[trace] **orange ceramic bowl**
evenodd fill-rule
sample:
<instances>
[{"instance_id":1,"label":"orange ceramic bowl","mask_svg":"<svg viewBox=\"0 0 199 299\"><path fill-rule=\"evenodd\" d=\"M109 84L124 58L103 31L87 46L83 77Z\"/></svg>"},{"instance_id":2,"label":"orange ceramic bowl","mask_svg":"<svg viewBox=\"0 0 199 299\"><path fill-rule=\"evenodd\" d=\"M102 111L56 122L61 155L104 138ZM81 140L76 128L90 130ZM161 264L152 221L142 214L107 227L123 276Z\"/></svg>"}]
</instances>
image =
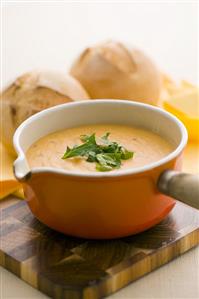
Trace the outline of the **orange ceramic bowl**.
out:
<instances>
[{"instance_id":1,"label":"orange ceramic bowl","mask_svg":"<svg viewBox=\"0 0 199 299\"><path fill-rule=\"evenodd\" d=\"M60 105L43 111L31 117L22 124L17 130L14 137L14 145L18 155L14 165L15 174L17 179L22 181L27 202L33 214L42 222L51 228L66 234L86 238L94 238L98 239L123 237L141 232L157 224L171 211L175 204L173 199L160 193L157 188L157 181L161 173L167 169L180 169L182 152L187 142L187 135L186 130L180 121L175 117L159 108L135 102L118 100L94 100ZM157 162L142 167L114 172L100 172L86 173L78 172L72 173L65 170L50 168L39 168L29 169L26 159L26 152L33 142L45 135L65 128L98 123L120 124L141 127L156 132L176 145L172 153Z\"/></svg>"}]
</instances>

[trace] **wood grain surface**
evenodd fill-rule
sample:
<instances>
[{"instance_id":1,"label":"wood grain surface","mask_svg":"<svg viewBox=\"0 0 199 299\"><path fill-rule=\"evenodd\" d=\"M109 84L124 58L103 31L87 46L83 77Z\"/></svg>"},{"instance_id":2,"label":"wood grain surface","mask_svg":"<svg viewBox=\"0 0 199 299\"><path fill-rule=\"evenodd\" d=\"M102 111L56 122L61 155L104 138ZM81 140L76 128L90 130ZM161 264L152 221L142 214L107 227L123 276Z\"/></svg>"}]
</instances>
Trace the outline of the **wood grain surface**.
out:
<instances>
[{"instance_id":1,"label":"wood grain surface","mask_svg":"<svg viewBox=\"0 0 199 299\"><path fill-rule=\"evenodd\" d=\"M63 235L48 228L35 219L31 213L25 201L21 201L11 197L0 203L1 214L0 247L0 264L7 269L31 285L49 296L54 298L89 299L101 298L114 292L147 273L175 258L199 243L199 212L192 208L181 203L177 203L172 213L163 222L151 229L141 234L121 239L105 241L94 241L69 237Z\"/></svg>"}]
</instances>

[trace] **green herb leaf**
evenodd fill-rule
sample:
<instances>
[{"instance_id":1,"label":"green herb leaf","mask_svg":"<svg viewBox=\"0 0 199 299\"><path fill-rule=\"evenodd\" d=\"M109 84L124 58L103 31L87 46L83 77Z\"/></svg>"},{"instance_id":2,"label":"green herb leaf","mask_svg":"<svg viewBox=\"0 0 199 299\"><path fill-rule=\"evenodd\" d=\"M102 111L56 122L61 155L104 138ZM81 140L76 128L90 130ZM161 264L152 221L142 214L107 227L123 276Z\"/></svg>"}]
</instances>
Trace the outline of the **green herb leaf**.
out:
<instances>
[{"instance_id":1,"label":"green herb leaf","mask_svg":"<svg viewBox=\"0 0 199 299\"><path fill-rule=\"evenodd\" d=\"M88 157L86 161L91 162L97 162L96 156L96 152L90 151L88 155Z\"/></svg>"},{"instance_id":2,"label":"green herb leaf","mask_svg":"<svg viewBox=\"0 0 199 299\"><path fill-rule=\"evenodd\" d=\"M67 147L66 151L63 156L62 159L72 158L77 156L86 157L87 162L96 162L96 170L101 171L108 171L112 170L121 166L121 160L127 160L133 157L134 153L129 151L116 142L111 142L108 138L110 134L108 132L98 140L103 144L97 144L95 134L89 135L81 135L80 138L84 143L78 146L74 146L73 148Z\"/></svg>"},{"instance_id":3,"label":"green herb leaf","mask_svg":"<svg viewBox=\"0 0 199 299\"><path fill-rule=\"evenodd\" d=\"M96 168L99 171L109 171L115 168L119 168L121 165L121 154L119 153L106 153L102 154L99 154L96 156L97 160L100 163L97 163Z\"/></svg>"},{"instance_id":4,"label":"green herb leaf","mask_svg":"<svg viewBox=\"0 0 199 299\"><path fill-rule=\"evenodd\" d=\"M96 170L101 172L110 171L114 169L110 166L106 165L102 165L99 163L97 163L96 166Z\"/></svg>"},{"instance_id":5,"label":"green herb leaf","mask_svg":"<svg viewBox=\"0 0 199 299\"><path fill-rule=\"evenodd\" d=\"M133 158L134 154L134 152L131 152L124 148L122 148L121 159L126 160L131 159L129 158Z\"/></svg>"},{"instance_id":6,"label":"green herb leaf","mask_svg":"<svg viewBox=\"0 0 199 299\"><path fill-rule=\"evenodd\" d=\"M120 166L121 162L120 161L121 156L119 153L119 155L117 154L104 153L100 154L97 154L96 157L97 161L102 165L108 165L114 167Z\"/></svg>"},{"instance_id":7,"label":"green herb leaf","mask_svg":"<svg viewBox=\"0 0 199 299\"><path fill-rule=\"evenodd\" d=\"M108 138L110 134L110 132L108 132L100 138L100 141L104 144L108 145L110 142L108 139Z\"/></svg>"},{"instance_id":8,"label":"green herb leaf","mask_svg":"<svg viewBox=\"0 0 199 299\"><path fill-rule=\"evenodd\" d=\"M83 142L87 142L96 143L95 134L90 134L92 135L80 135L80 140Z\"/></svg>"},{"instance_id":9,"label":"green herb leaf","mask_svg":"<svg viewBox=\"0 0 199 299\"><path fill-rule=\"evenodd\" d=\"M87 136L86 141L85 143L79 146L76 146L71 149L70 147L67 147L67 149L62 158L63 159L65 159L78 156L89 156L89 153L92 152L100 152L97 143L96 145L95 134L90 135L92 136Z\"/></svg>"}]
</instances>

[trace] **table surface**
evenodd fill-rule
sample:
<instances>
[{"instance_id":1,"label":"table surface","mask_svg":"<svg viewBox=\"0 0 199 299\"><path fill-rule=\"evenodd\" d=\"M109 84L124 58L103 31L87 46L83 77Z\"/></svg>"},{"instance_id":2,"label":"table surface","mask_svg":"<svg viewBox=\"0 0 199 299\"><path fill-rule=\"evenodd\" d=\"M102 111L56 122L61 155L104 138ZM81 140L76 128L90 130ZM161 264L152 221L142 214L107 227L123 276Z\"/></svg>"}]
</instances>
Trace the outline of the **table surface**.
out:
<instances>
[{"instance_id":1,"label":"table surface","mask_svg":"<svg viewBox=\"0 0 199 299\"><path fill-rule=\"evenodd\" d=\"M3 75L2 86L23 72L36 68L49 68L65 71L79 51L88 45L110 38L125 40L141 48L145 49L148 54L152 56L162 69L178 79L182 78L196 83L198 79L197 74L197 6L196 1L160 1L124 1L109 1L105 2L89 1L66 1L66 3L12 3L3 4L2 17L3 22L2 26L3 48L2 75ZM198 246L182 256L135 282L109 297L110 299L151 298L155 299L190 298L195 299L199 297L199 248ZM30 299L49 298L22 281L12 274L0 267L0 299ZM184 170L191 172L199 172L199 146L189 145L185 153Z\"/></svg>"}]
</instances>

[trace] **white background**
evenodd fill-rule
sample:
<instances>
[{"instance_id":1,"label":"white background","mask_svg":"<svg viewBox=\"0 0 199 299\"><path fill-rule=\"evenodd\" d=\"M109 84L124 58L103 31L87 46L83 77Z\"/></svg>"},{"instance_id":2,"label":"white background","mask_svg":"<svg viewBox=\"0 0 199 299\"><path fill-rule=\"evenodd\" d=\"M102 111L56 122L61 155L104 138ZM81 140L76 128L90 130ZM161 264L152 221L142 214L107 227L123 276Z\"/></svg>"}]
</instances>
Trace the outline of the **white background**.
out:
<instances>
[{"instance_id":1,"label":"white background","mask_svg":"<svg viewBox=\"0 0 199 299\"><path fill-rule=\"evenodd\" d=\"M146 51L157 63L161 69L178 79L182 78L187 79L193 82L197 81L198 64L197 55L199 51L198 44L198 28L197 24L198 20L197 1L127 1L83 1L49 2L31 3L29 0L24 3L8 3L8 0L3 4L2 15L2 30L3 60L2 64L3 76L3 85L22 73L36 68L59 69L63 71L67 71L74 59L85 47L107 39L115 39L128 42Z\"/></svg>"},{"instance_id":2,"label":"white background","mask_svg":"<svg viewBox=\"0 0 199 299\"><path fill-rule=\"evenodd\" d=\"M108 39L117 39L125 41L143 49L156 61L160 68L175 78L179 79L183 78L196 83L198 79L198 65L197 56L199 52L198 45L198 22L197 1L119 1L114 1L97 1L83 1L79 3L72 1L51 3L47 2L39 3L9 3L4 1L2 9L2 56L1 67L3 78L3 86L17 76L35 68L56 69L64 71L68 70L73 60L81 50L90 45ZM144 298L148 299L199 298L199 272L199 249L197 248L156 271L135 282L109 298L120 299ZM46 297L0 267L0 276L1 287L0 299L33 299Z\"/></svg>"}]
</instances>

